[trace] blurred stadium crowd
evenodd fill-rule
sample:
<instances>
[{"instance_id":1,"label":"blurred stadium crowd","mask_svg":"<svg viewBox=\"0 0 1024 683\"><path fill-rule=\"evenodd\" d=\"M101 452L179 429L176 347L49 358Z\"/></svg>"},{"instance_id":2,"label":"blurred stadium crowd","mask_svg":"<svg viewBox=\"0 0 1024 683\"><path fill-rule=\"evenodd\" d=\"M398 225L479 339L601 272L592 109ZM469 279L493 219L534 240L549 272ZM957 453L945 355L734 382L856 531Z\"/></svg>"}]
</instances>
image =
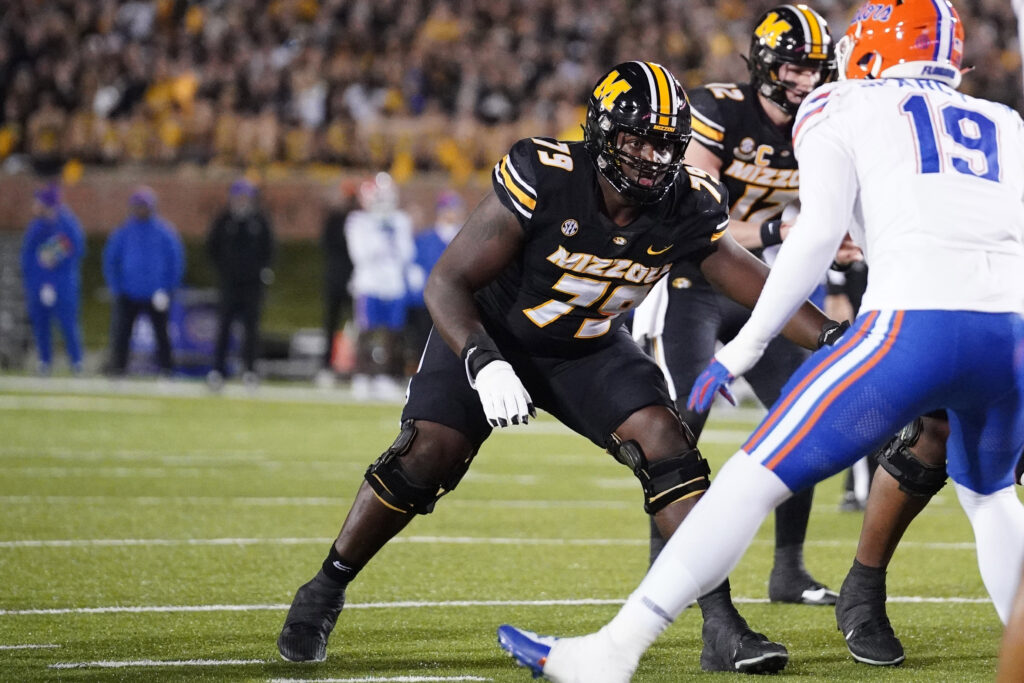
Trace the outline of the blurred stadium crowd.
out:
<instances>
[{"instance_id":1,"label":"blurred stadium crowd","mask_svg":"<svg viewBox=\"0 0 1024 683\"><path fill-rule=\"evenodd\" d=\"M0 22L0 161L28 160L36 171L48 173L72 159L87 164L189 164L231 167L332 167L390 169L399 181L419 170L446 171L456 184L492 164L515 139L545 133L562 138L576 138L587 89L608 64L638 58L662 62L690 88L707 81L743 80L751 19L775 2L764 0L670 0L653 4L631 0L68 0L5 0ZM1016 17L1007 0L961 0L958 5L969 38L965 62L974 67L962 90L1023 108ZM811 4L830 19L835 34L843 32L855 2L820 0Z\"/></svg>"}]
</instances>

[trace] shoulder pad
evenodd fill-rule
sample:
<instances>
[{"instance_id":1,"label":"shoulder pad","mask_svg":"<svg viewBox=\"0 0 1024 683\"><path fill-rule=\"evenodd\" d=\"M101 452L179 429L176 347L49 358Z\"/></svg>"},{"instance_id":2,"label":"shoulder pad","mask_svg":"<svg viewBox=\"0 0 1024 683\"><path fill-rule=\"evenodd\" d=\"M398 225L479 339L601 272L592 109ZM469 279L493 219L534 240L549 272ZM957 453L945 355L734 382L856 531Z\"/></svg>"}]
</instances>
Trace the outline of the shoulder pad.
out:
<instances>
[{"instance_id":1,"label":"shoulder pad","mask_svg":"<svg viewBox=\"0 0 1024 683\"><path fill-rule=\"evenodd\" d=\"M793 144L795 149L805 133L819 123L827 118L829 112L835 108L835 103L838 99L842 90L841 85L850 81L844 81L826 84L816 89L804 100L799 109L794 120L793 133Z\"/></svg>"},{"instance_id":2,"label":"shoulder pad","mask_svg":"<svg viewBox=\"0 0 1024 683\"><path fill-rule=\"evenodd\" d=\"M729 98L743 100L743 93L733 84L710 84L693 90L688 93L691 106L691 123L693 138L709 149L716 150L722 150L726 131L729 123L722 106L723 99Z\"/></svg>"},{"instance_id":3,"label":"shoulder pad","mask_svg":"<svg viewBox=\"0 0 1024 683\"><path fill-rule=\"evenodd\" d=\"M508 153L497 162L492 173L492 185L500 201L523 221L531 219L537 202L537 170L534 164L537 144L531 139L523 139L516 142Z\"/></svg>"}]
</instances>

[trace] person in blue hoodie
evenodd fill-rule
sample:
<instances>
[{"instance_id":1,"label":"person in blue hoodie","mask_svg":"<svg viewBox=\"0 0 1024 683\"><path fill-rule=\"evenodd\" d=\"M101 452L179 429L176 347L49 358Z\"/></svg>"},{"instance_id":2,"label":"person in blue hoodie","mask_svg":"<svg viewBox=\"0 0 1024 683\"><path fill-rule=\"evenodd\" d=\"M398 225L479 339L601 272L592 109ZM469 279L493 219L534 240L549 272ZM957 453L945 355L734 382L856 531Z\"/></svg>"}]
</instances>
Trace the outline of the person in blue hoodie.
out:
<instances>
[{"instance_id":1,"label":"person in blue hoodie","mask_svg":"<svg viewBox=\"0 0 1024 683\"><path fill-rule=\"evenodd\" d=\"M103 251L103 269L105 280L114 300L115 318L111 372L121 375L126 371L131 334L135 320L141 312L147 314L153 327L158 353L158 364L162 374L169 375L173 370L170 338L168 332L168 313L173 293L181 283L184 271L184 251L180 238L172 224L156 214L156 196L152 189L142 185L129 198L129 217L108 239Z\"/></svg>"},{"instance_id":2,"label":"person in blue hoodie","mask_svg":"<svg viewBox=\"0 0 1024 683\"><path fill-rule=\"evenodd\" d=\"M55 315L61 329L73 373L81 374L83 356L79 317L81 287L80 280L80 268L85 249L84 234L78 219L62 201L58 186L50 185L35 191L34 196L33 218L29 224L21 247L21 266L28 314L32 327L39 359L39 374L49 375L52 360L51 325Z\"/></svg>"},{"instance_id":3,"label":"person in blue hoodie","mask_svg":"<svg viewBox=\"0 0 1024 683\"><path fill-rule=\"evenodd\" d=\"M415 256L407 271L408 289L407 300L406 347L408 366L407 371L410 375L414 373L425 345L433 323L423 298L423 291L427 278L443 252L465 221L465 203L459 194L451 190L445 190L439 194L436 203L436 219L433 225L417 233L414 238L415 246Z\"/></svg>"}]
</instances>

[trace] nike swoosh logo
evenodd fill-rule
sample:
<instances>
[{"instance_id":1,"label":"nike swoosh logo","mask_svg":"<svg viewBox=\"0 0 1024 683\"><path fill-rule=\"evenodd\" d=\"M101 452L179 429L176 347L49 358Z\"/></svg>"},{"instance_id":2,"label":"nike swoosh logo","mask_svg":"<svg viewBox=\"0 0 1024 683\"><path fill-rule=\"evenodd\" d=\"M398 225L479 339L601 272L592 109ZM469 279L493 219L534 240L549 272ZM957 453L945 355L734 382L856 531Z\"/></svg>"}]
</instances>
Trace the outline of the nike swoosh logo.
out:
<instances>
[{"instance_id":1,"label":"nike swoosh logo","mask_svg":"<svg viewBox=\"0 0 1024 683\"><path fill-rule=\"evenodd\" d=\"M670 248L675 245L671 244L660 250L655 250L651 245L647 249L647 254L652 255L659 255L664 253L670 249Z\"/></svg>"}]
</instances>

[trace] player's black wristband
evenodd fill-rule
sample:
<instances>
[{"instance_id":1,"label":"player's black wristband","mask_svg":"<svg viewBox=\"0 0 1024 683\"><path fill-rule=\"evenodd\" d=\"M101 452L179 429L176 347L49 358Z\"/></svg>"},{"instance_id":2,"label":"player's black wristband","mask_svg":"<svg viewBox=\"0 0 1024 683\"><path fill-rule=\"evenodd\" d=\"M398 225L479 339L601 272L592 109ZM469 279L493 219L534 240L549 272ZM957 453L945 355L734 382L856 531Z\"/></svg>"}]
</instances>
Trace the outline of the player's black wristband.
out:
<instances>
[{"instance_id":1,"label":"player's black wristband","mask_svg":"<svg viewBox=\"0 0 1024 683\"><path fill-rule=\"evenodd\" d=\"M494 341L485 333L473 333L468 339L460 354L465 365L467 376L471 385L475 384L476 376L483 367L496 360L504 360Z\"/></svg>"},{"instance_id":2,"label":"player's black wristband","mask_svg":"<svg viewBox=\"0 0 1024 683\"><path fill-rule=\"evenodd\" d=\"M763 247L767 247L779 244L783 241L781 234L782 219L777 218L775 219L767 220L762 223L760 229L760 236Z\"/></svg>"},{"instance_id":3,"label":"player's black wristband","mask_svg":"<svg viewBox=\"0 0 1024 683\"><path fill-rule=\"evenodd\" d=\"M845 320L841 322L830 320L822 325L822 331L818 339L818 347L819 349L826 345L832 346L850 327L850 322Z\"/></svg>"},{"instance_id":4,"label":"player's black wristband","mask_svg":"<svg viewBox=\"0 0 1024 683\"><path fill-rule=\"evenodd\" d=\"M839 272L845 272L849 270L852 266L854 262L842 263L836 262L838 261L833 261L830 267L831 270Z\"/></svg>"}]
</instances>

